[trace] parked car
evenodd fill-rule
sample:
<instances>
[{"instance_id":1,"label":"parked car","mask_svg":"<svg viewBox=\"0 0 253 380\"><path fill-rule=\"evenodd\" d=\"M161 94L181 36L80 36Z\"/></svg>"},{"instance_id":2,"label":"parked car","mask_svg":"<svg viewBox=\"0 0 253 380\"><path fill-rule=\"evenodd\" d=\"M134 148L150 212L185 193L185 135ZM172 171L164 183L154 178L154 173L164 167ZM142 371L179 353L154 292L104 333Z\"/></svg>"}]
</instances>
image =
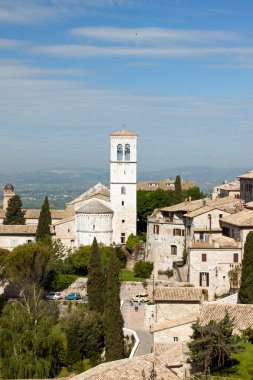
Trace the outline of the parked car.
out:
<instances>
[{"instance_id":1,"label":"parked car","mask_svg":"<svg viewBox=\"0 0 253 380\"><path fill-rule=\"evenodd\" d=\"M80 293L74 292L72 293L68 294L70 295L65 296L65 300L81 300L81 296Z\"/></svg>"},{"instance_id":2,"label":"parked car","mask_svg":"<svg viewBox=\"0 0 253 380\"><path fill-rule=\"evenodd\" d=\"M50 293L46 294L45 299L48 300L57 300L62 299L62 296L60 292L48 292Z\"/></svg>"},{"instance_id":3,"label":"parked car","mask_svg":"<svg viewBox=\"0 0 253 380\"><path fill-rule=\"evenodd\" d=\"M149 300L148 294L137 294L139 295L134 295L136 296L132 297L132 301L135 302L148 302Z\"/></svg>"}]
</instances>

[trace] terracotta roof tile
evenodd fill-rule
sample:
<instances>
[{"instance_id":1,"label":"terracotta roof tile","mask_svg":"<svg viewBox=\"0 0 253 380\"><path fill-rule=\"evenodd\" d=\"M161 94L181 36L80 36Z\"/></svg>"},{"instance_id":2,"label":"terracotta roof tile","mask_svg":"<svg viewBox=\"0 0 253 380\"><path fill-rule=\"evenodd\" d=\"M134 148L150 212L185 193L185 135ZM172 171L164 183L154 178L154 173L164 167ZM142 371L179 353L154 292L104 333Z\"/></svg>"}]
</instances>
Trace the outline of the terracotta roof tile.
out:
<instances>
[{"instance_id":1,"label":"terracotta roof tile","mask_svg":"<svg viewBox=\"0 0 253 380\"><path fill-rule=\"evenodd\" d=\"M234 225L243 227L248 226L253 226L253 210L246 209L246 210L241 211L232 215L227 216L222 219L222 222Z\"/></svg>"},{"instance_id":2,"label":"terracotta roof tile","mask_svg":"<svg viewBox=\"0 0 253 380\"><path fill-rule=\"evenodd\" d=\"M154 297L155 301L196 301L200 302L202 298L202 289L198 288L190 287L160 287L156 289L155 288Z\"/></svg>"}]
</instances>

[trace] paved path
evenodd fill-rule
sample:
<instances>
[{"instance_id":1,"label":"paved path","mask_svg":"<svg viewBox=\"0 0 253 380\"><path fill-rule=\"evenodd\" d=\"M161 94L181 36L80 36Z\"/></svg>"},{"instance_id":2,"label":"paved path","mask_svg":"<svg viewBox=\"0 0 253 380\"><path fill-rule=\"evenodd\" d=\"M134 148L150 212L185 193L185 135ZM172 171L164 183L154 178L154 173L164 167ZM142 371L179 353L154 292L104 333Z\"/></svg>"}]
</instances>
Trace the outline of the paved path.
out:
<instances>
[{"instance_id":1,"label":"paved path","mask_svg":"<svg viewBox=\"0 0 253 380\"><path fill-rule=\"evenodd\" d=\"M130 301L125 301L123 305L121 310L124 321L124 327L132 330L136 331L137 334L140 341L139 345L135 354L135 356L139 356L151 353L152 345L152 335L146 330L144 330L144 325L145 311L146 305L142 303L142 304L138 306L138 310L136 310L134 306L130 306Z\"/></svg>"}]
</instances>

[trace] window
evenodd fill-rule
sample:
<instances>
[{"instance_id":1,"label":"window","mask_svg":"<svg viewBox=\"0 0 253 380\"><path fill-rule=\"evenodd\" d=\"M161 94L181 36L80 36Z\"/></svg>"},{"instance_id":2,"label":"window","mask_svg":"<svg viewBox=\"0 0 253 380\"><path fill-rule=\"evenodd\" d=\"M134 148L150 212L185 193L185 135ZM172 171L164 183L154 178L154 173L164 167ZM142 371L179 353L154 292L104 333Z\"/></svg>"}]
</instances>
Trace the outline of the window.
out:
<instances>
[{"instance_id":1,"label":"window","mask_svg":"<svg viewBox=\"0 0 253 380\"><path fill-rule=\"evenodd\" d=\"M177 246L175 245L171 245L171 255L177 255Z\"/></svg>"},{"instance_id":2,"label":"window","mask_svg":"<svg viewBox=\"0 0 253 380\"><path fill-rule=\"evenodd\" d=\"M95 225L93 225L93 232L95 229Z\"/></svg>"},{"instance_id":3,"label":"window","mask_svg":"<svg viewBox=\"0 0 253 380\"><path fill-rule=\"evenodd\" d=\"M208 287L209 285L209 273L207 272L201 272L199 278L199 285L204 287Z\"/></svg>"},{"instance_id":4,"label":"window","mask_svg":"<svg viewBox=\"0 0 253 380\"><path fill-rule=\"evenodd\" d=\"M126 189L123 185L123 187L121 187L121 194L126 194Z\"/></svg>"},{"instance_id":5,"label":"window","mask_svg":"<svg viewBox=\"0 0 253 380\"><path fill-rule=\"evenodd\" d=\"M174 342L178 342L178 337L173 337Z\"/></svg>"},{"instance_id":6,"label":"window","mask_svg":"<svg viewBox=\"0 0 253 380\"><path fill-rule=\"evenodd\" d=\"M173 229L173 235L176 236L184 236L185 234L184 235L184 230L178 229Z\"/></svg>"},{"instance_id":7,"label":"window","mask_svg":"<svg viewBox=\"0 0 253 380\"><path fill-rule=\"evenodd\" d=\"M27 241L27 245L28 244L32 243L32 240L28 239Z\"/></svg>"},{"instance_id":8,"label":"window","mask_svg":"<svg viewBox=\"0 0 253 380\"><path fill-rule=\"evenodd\" d=\"M234 263L238 263L239 261L239 257L238 253L234 253L233 256L233 261Z\"/></svg>"},{"instance_id":9,"label":"window","mask_svg":"<svg viewBox=\"0 0 253 380\"><path fill-rule=\"evenodd\" d=\"M129 161L130 159L130 146L131 145L127 144L125 146L125 161Z\"/></svg>"},{"instance_id":10,"label":"window","mask_svg":"<svg viewBox=\"0 0 253 380\"><path fill-rule=\"evenodd\" d=\"M122 201L122 206L124 206L124 201Z\"/></svg>"},{"instance_id":11,"label":"window","mask_svg":"<svg viewBox=\"0 0 253 380\"><path fill-rule=\"evenodd\" d=\"M125 220L122 220L122 223L125 223Z\"/></svg>"},{"instance_id":12,"label":"window","mask_svg":"<svg viewBox=\"0 0 253 380\"><path fill-rule=\"evenodd\" d=\"M207 260L207 254L206 253L202 253L202 262L206 262Z\"/></svg>"},{"instance_id":13,"label":"window","mask_svg":"<svg viewBox=\"0 0 253 380\"><path fill-rule=\"evenodd\" d=\"M123 159L123 148L121 144L118 144L117 147L117 160L120 161Z\"/></svg>"},{"instance_id":14,"label":"window","mask_svg":"<svg viewBox=\"0 0 253 380\"><path fill-rule=\"evenodd\" d=\"M155 234L159 234L159 225L153 225L153 233Z\"/></svg>"},{"instance_id":15,"label":"window","mask_svg":"<svg viewBox=\"0 0 253 380\"><path fill-rule=\"evenodd\" d=\"M125 242L125 233L121 233L121 244L124 244Z\"/></svg>"},{"instance_id":16,"label":"window","mask_svg":"<svg viewBox=\"0 0 253 380\"><path fill-rule=\"evenodd\" d=\"M68 229L68 233L70 233L70 229Z\"/></svg>"},{"instance_id":17,"label":"window","mask_svg":"<svg viewBox=\"0 0 253 380\"><path fill-rule=\"evenodd\" d=\"M219 215L220 220L223 216L223 214L219 214Z\"/></svg>"}]
</instances>

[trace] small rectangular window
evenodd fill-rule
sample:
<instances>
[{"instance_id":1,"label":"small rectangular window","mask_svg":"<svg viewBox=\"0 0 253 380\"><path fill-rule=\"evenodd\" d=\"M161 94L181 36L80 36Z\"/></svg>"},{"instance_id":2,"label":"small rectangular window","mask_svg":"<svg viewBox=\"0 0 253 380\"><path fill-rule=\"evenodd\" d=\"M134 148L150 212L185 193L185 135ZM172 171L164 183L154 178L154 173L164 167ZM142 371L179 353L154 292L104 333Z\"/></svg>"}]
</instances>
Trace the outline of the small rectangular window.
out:
<instances>
[{"instance_id":1,"label":"small rectangular window","mask_svg":"<svg viewBox=\"0 0 253 380\"><path fill-rule=\"evenodd\" d=\"M121 244L124 244L125 242L125 233L121 233Z\"/></svg>"},{"instance_id":2,"label":"small rectangular window","mask_svg":"<svg viewBox=\"0 0 253 380\"><path fill-rule=\"evenodd\" d=\"M93 230L95 230L95 225L93 225Z\"/></svg>"},{"instance_id":3,"label":"small rectangular window","mask_svg":"<svg viewBox=\"0 0 253 380\"><path fill-rule=\"evenodd\" d=\"M234 263L238 263L239 261L239 257L238 253L234 253L233 256L233 261Z\"/></svg>"},{"instance_id":4,"label":"small rectangular window","mask_svg":"<svg viewBox=\"0 0 253 380\"><path fill-rule=\"evenodd\" d=\"M122 201L122 206L124 206L124 201Z\"/></svg>"},{"instance_id":5,"label":"small rectangular window","mask_svg":"<svg viewBox=\"0 0 253 380\"><path fill-rule=\"evenodd\" d=\"M173 235L176 236L184 236L183 231L184 230L178 229L173 229Z\"/></svg>"},{"instance_id":6,"label":"small rectangular window","mask_svg":"<svg viewBox=\"0 0 253 380\"><path fill-rule=\"evenodd\" d=\"M202 253L202 262L206 262L207 260L207 254L206 253Z\"/></svg>"},{"instance_id":7,"label":"small rectangular window","mask_svg":"<svg viewBox=\"0 0 253 380\"><path fill-rule=\"evenodd\" d=\"M199 275L200 275L199 278L199 285L204 287L208 287L209 285L209 273L207 272L200 272Z\"/></svg>"},{"instance_id":8,"label":"small rectangular window","mask_svg":"<svg viewBox=\"0 0 253 380\"><path fill-rule=\"evenodd\" d=\"M125 220L122 220L122 223L125 223Z\"/></svg>"},{"instance_id":9,"label":"small rectangular window","mask_svg":"<svg viewBox=\"0 0 253 380\"><path fill-rule=\"evenodd\" d=\"M178 337L173 337L174 342L178 342Z\"/></svg>"},{"instance_id":10,"label":"small rectangular window","mask_svg":"<svg viewBox=\"0 0 253 380\"><path fill-rule=\"evenodd\" d=\"M159 225L153 225L153 233L155 234L159 234Z\"/></svg>"}]
</instances>

